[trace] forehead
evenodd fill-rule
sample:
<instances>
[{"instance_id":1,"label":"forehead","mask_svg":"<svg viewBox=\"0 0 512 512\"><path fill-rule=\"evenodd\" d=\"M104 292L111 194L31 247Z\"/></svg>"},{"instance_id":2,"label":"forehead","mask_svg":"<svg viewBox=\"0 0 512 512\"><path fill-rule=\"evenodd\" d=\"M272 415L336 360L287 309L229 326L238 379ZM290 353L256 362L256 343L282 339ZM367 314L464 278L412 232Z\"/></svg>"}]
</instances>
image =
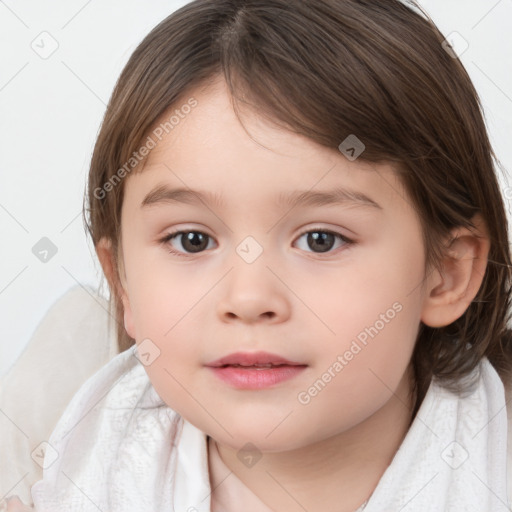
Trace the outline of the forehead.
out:
<instances>
[{"instance_id":1,"label":"forehead","mask_svg":"<svg viewBox=\"0 0 512 512\"><path fill-rule=\"evenodd\" d=\"M193 109L185 109L174 119L175 123L155 144L140 171L129 176L125 192L125 201L137 201L137 205L144 203L148 195L160 188L160 196L164 189L181 189L181 198L193 199L193 194L183 192L187 190L202 191L215 206L225 206L228 200L248 204L254 201L270 200L283 204L294 205L307 202L312 205L326 203L326 194L349 197L371 204L390 203L404 197L405 192L391 166L370 164L360 159L351 162L339 150L323 146L304 136L296 134L260 117L257 112L247 109L241 111L242 125L235 113L225 81L215 81L207 88L192 90L164 114L155 125L155 129L165 127L165 122L192 98L196 104Z\"/></svg>"}]
</instances>

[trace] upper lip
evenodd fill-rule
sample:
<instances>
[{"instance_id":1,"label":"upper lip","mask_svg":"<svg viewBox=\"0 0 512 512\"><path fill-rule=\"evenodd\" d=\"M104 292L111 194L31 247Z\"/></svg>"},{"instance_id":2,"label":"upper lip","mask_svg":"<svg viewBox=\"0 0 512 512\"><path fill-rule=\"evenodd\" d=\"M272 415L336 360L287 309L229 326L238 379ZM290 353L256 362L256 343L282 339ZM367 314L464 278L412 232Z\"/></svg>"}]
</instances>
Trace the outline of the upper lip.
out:
<instances>
[{"instance_id":1,"label":"upper lip","mask_svg":"<svg viewBox=\"0 0 512 512\"><path fill-rule=\"evenodd\" d=\"M270 364L277 365L296 365L305 366L304 364L288 360L278 355L265 352L255 352L251 353L245 352L236 352L209 363L205 366L218 367L229 365L237 365L235 364L246 366Z\"/></svg>"}]
</instances>

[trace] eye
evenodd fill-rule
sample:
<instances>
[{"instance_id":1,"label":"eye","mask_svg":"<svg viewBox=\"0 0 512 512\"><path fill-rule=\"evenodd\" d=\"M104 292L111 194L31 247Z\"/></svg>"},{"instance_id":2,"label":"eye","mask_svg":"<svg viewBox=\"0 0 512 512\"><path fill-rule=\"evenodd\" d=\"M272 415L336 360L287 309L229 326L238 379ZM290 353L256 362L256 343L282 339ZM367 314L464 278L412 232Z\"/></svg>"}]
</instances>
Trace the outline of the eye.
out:
<instances>
[{"instance_id":1,"label":"eye","mask_svg":"<svg viewBox=\"0 0 512 512\"><path fill-rule=\"evenodd\" d=\"M210 248L208 242L212 238L204 232L189 230L191 231L183 230L170 233L160 240L160 243L167 246L169 252L178 256L185 256L188 254L196 254ZM298 237L298 241L306 235L307 236L305 240L307 247L311 248L313 253L325 253L332 250L338 239L341 247L353 244L354 242L342 234L322 229L310 229L304 232ZM183 250L176 250L174 243L179 242ZM306 249L298 247L307 251Z\"/></svg>"},{"instance_id":2,"label":"eye","mask_svg":"<svg viewBox=\"0 0 512 512\"><path fill-rule=\"evenodd\" d=\"M180 256L186 256L186 254L193 254L201 252L206 249L208 245L208 241L211 237L203 232L197 231L188 231L185 230L181 231L176 231L167 235L159 241L163 244L167 245L170 253ZM185 252L179 251L172 248L172 242L178 240Z\"/></svg>"},{"instance_id":3,"label":"eye","mask_svg":"<svg viewBox=\"0 0 512 512\"><path fill-rule=\"evenodd\" d=\"M353 241L339 233L321 229L311 229L304 232L299 236L298 241L306 235L307 235L305 242L308 247L312 248L314 253L324 253L330 251L335 244L337 239L341 241L341 246L352 245Z\"/></svg>"}]
</instances>

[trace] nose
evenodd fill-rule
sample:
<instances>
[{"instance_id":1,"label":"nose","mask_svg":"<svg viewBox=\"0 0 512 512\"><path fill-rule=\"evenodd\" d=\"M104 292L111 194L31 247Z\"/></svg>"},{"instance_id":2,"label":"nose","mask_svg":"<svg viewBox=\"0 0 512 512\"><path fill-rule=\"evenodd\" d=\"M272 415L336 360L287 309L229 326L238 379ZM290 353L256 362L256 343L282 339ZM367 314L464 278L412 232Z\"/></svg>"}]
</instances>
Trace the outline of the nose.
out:
<instances>
[{"instance_id":1,"label":"nose","mask_svg":"<svg viewBox=\"0 0 512 512\"><path fill-rule=\"evenodd\" d=\"M258 260L250 264L243 262L238 262L226 277L225 285L222 289L222 295L217 306L217 313L222 322L232 322L236 321L248 324L263 322L274 324L284 322L290 317L291 307L288 288L278 276L279 274L266 265L264 261Z\"/></svg>"}]
</instances>

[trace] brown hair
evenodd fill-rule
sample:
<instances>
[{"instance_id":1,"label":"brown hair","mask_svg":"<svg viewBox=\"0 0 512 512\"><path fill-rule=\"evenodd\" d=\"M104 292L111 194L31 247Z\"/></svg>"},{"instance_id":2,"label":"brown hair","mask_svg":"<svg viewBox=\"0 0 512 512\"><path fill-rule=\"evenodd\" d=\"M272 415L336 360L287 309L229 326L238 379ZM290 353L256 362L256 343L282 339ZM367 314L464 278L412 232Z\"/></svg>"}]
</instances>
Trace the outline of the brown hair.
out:
<instances>
[{"instance_id":1,"label":"brown hair","mask_svg":"<svg viewBox=\"0 0 512 512\"><path fill-rule=\"evenodd\" d=\"M106 186L143 143L155 123L173 105L177 105L191 89L223 75L233 98L253 106L260 114L288 129L334 149L350 134L356 134L366 145L361 160L394 164L421 219L428 267L438 264L443 240L455 226L471 227L474 214L480 213L487 227L491 243L486 275L475 299L460 319L441 329L421 325L412 360L416 379L416 412L434 374L449 388L456 389L462 378L470 373L485 355L507 383L512 375L512 343L507 324L511 293L510 258L506 212L494 168L496 160L489 141L478 96L463 65L442 47L444 38L425 12L419 13L397 0L296 0L194 0L169 16L154 28L138 46L124 68L110 99L93 153L84 208L84 220L95 247L103 236L111 241L114 253L118 257L124 179L105 194ZM122 305L114 282L109 282L121 352L135 343L124 330Z\"/></svg>"}]
</instances>

